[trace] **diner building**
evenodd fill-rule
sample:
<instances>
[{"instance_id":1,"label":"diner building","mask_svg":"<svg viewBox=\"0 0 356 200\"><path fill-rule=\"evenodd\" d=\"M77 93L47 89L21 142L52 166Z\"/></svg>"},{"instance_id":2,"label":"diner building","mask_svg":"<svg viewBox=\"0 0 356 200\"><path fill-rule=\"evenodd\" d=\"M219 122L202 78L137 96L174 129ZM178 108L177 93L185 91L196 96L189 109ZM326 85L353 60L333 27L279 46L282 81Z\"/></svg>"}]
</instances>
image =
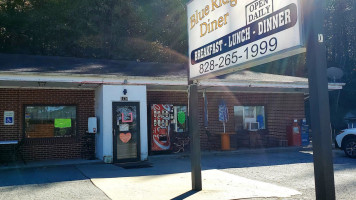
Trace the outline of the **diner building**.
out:
<instances>
[{"instance_id":1,"label":"diner building","mask_svg":"<svg viewBox=\"0 0 356 200\"><path fill-rule=\"evenodd\" d=\"M20 155L24 160L81 159L99 159L109 163L145 160L152 154L189 151L188 102L188 89L187 66L183 64L174 64L76 58L7 54L0 54L0 142L0 158L9 159L12 148L16 144L16 156ZM305 119L304 102L308 94L308 83L306 78L259 73L246 70L198 82L199 98L199 122L202 150L230 150L244 148L267 148L287 145L287 126L292 125L294 119ZM340 90L344 84L338 83L329 83L329 90ZM221 144L227 134L230 141L228 148Z\"/></svg>"}]
</instances>

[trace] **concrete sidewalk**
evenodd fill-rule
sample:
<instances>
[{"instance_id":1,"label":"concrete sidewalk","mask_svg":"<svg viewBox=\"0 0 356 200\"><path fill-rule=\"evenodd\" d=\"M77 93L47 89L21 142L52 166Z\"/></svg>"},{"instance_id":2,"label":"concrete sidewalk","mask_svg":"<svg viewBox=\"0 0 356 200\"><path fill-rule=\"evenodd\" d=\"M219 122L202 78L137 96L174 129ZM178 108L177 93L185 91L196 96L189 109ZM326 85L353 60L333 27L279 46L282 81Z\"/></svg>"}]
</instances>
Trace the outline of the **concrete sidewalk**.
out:
<instances>
[{"instance_id":1,"label":"concrete sidewalk","mask_svg":"<svg viewBox=\"0 0 356 200\"><path fill-rule=\"evenodd\" d=\"M210 200L223 199L264 198L270 197L279 198L285 198L300 194L298 191L288 188L245 178L235 175L210 167L212 163L220 162L227 157L234 159L233 155L246 154L260 154L299 151L305 149L300 147L285 147L281 148L261 149L246 149L234 151L224 151L202 152L202 168L203 190L198 192L191 191L191 179L189 154L174 154L150 156L149 159L153 166L148 168L125 169L112 164L105 164L99 160L78 160L29 162L27 165L11 165L0 168L0 169L28 168L45 167L52 166L59 171L62 167L57 166L72 165L77 169L108 197L112 199L156 199L154 200L179 199L197 200L204 199ZM208 162L205 158L209 157Z\"/></svg>"},{"instance_id":2,"label":"concrete sidewalk","mask_svg":"<svg viewBox=\"0 0 356 200\"><path fill-rule=\"evenodd\" d=\"M166 157L152 161L153 167L149 168L125 169L112 165L104 164L82 165L76 167L86 176L111 199L153 199L158 200L177 199L200 200L232 199L255 198L265 198L269 197L282 198L290 197L301 193L295 190L268 183L252 180L214 169L207 169L202 171L203 190L198 192L191 191L191 184L190 161L187 157L179 159Z\"/></svg>"},{"instance_id":3,"label":"concrete sidewalk","mask_svg":"<svg viewBox=\"0 0 356 200\"><path fill-rule=\"evenodd\" d=\"M252 180L230 174L217 170L206 170L202 172L203 182L203 190L198 192L191 191L191 177L190 173L184 173L131 177L109 178L93 178L90 180L110 198L115 200L123 199L127 200L148 199L162 200L173 199L202 200L221 200L253 198L265 198L269 197L284 198L294 196L302 193L295 190L266 183ZM89 173L85 173L84 174L89 175Z\"/></svg>"}]
</instances>

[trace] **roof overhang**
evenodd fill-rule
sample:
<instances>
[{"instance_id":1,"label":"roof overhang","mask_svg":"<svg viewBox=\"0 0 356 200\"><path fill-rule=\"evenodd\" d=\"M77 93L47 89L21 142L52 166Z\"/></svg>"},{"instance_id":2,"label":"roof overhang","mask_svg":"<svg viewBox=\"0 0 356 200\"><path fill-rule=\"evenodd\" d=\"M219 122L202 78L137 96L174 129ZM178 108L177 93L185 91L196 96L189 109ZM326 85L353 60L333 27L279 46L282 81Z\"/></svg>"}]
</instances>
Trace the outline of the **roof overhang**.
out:
<instances>
[{"instance_id":1,"label":"roof overhang","mask_svg":"<svg viewBox=\"0 0 356 200\"><path fill-rule=\"evenodd\" d=\"M303 82L294 82L286 83L272 82L244 81L240 81L242 82L234 81L235 82L229 81L223 81L215 79L210 79L212 80L207 80L199 82L202 87L226 87L233 88L231 87L246 88L267 88L288 89L299 89L300 91L303 89L308 89L308 83L307 81ZM329 83L328 85L328 89L331 90L341 90L345 84L343 83Z\"/></svg>"},{"instance_id":2,"label":"roof overhang","mask_svg":"<svg viewBox=\"0 0 356 200\"><path fill-rule=\"evenodd\" d=\"M76 89L91 88L95 88L101 85L141 85L164 86L168 87L175 86L187 86L188 82L187 79L172 76L166 77L142 77L126 76L104 75L93 75L89 74L85 75L71 74L65 74L57 73L53 74L47 73L10 73L4 72L0 74L0 87L33 88L39 87L42 88L57 88Z\"/></svg>"},{"instance_id":3,"label":"roof overhang","mask_svg":"<svg viewBox=\"0 0 356 200\"><path fill-rule=\"evenodd\" d=\"M157 77L148 77L126 76L81 74L55 73L33 73L23 72L19 73L9 72L2 72L0 75L0 88L34 88L83 89L94 89L102 85L146 85L148 91L186 91L187 89L188 81L186 77L177 76ZM209 92L223 92L230 91L243 92L266 93L276 92L281 93L308 93L308 84L306 80L302 81L293 81L287 82L269 81L247 80L210 79L199 81L199 89ZM328 88L331 90L340 90L346 84L342 83L329 83Z\"/></svg>"}]
</instances>

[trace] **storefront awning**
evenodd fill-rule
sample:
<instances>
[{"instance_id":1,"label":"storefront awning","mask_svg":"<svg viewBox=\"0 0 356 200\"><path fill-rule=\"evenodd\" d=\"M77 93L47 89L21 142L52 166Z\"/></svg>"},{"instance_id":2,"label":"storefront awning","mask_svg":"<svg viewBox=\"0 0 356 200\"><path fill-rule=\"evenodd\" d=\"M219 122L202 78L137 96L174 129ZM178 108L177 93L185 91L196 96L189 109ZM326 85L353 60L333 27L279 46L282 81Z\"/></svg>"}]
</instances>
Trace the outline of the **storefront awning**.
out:
<instances>
[{"instance_id":1,"label":"storefront awning","mask_svg":"<svg viewBox=\"0 0 356 200\"><path fill-rule=\"evenodd\" d=\"M41 88L61 88L84 89L94 89L101 85L146 85L148 90L186 90L188 82L187 75L187 66L183 64L157 63L142 62L76 58L45 56L38 56L11 54L0 54L0 87ZM199 81L199 88L208 91L235 91L258 92L297 92L308 93L308 83L307 78L271 74L248 71L244 70L220 77ZM329 83L329 90L340 90L346 84L342 83Z\"/></svg>"}]
</instances>

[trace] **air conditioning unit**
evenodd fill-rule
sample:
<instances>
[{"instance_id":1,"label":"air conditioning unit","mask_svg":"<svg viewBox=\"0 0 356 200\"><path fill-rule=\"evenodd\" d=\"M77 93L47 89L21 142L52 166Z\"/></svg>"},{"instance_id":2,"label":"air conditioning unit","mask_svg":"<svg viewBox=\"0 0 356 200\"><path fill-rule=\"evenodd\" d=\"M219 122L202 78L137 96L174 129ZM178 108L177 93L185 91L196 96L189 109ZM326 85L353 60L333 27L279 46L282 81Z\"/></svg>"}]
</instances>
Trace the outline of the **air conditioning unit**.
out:
<instances>
[{"instance_id":1,"label":"air conditioning unit","mask_svg":"<svg viewBox=\"0 0 356 200\"><path fill-rule=\"evenodd\" d=\"M259 123L257 122L249 122L249 130L252 131L257 131L259 128Z\"/></svg>"}]
</instances>

